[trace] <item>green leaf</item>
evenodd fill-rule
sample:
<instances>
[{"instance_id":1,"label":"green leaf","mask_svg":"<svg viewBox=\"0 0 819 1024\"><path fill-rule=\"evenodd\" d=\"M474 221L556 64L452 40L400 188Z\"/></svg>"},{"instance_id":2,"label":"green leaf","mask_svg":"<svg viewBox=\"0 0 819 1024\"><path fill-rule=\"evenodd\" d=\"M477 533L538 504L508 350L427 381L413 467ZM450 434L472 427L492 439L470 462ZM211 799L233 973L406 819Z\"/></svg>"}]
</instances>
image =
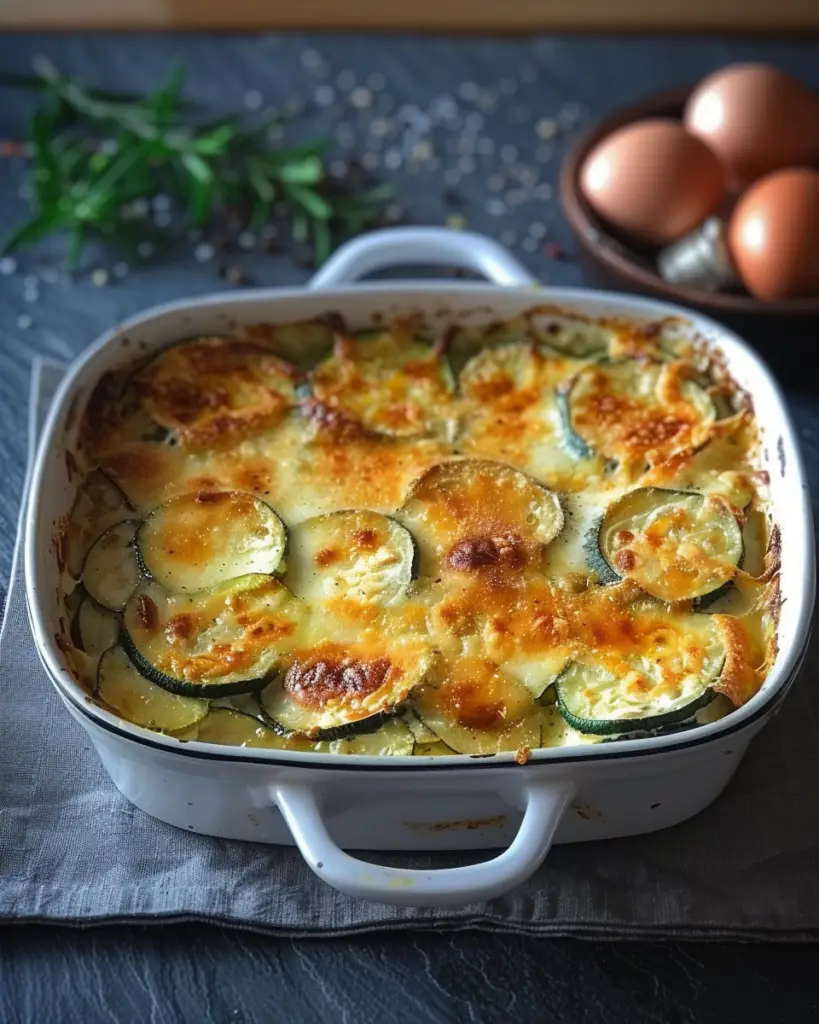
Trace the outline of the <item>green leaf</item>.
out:
<instances>
[{"instance_id":1,"label":"green leaf","mask_svg":"<svg viewBox=\"0 0 819 1024\"><path fill-rule=\"evenodd\" d=\"M328 220L332 215L332 207L318 193L298 185L291 185L286 188L287 195L313 217L322 220Z\"/></svg>"},{"instance_id":2,"label":"green leaf","mask_svg":"<svg viewBox=\"0 0 819 1024\"><path fill-rule=\"evenodd\" d=\"M213 191L212 183L208 183L196 178L192 178L189 205L192 218L197 225L203 225L210 219L213 203Z\"/></svg>"},{"instance_id":3,"label":"green leaf","mask_svg":"<svg viewBox=\"0 0 819 1024\"><path fill-rule=\"evenodd\" d=\"M182 163L193 179L203 185L211 185L214 179L213 172L209 166L198 154L192 153L184 153L181 157Z\"/></svg>"},{"instance_id":4,"label":"green leaf","mask_svg":"<svg viewBox=\"0 0 819 1024\"><path fill-rule=\"evenodd\" d=\"M229 123L225 123L191 141L191 148L197 153L205 155L222 155L227 148L236 136L236 128Z\"/></svg>"},{"instance_id":5,"label":"green leaf","mask_svg":"<svg viewBox=\"0 0 819 1024\"><path fill-rule=\"evenodd\" d=\"M259 198L262 202L268 205L274 201L276 196L276 191L274 187L267 176L263 163L253 158L248 158L246 168L248 180Z\"/></svg>"},{"instance_id":6,"label":"green leaf","mask_svg":"<svg viewBox=\"0 0 819 1024\"><path fill-rule=\"evenodd\" d=\"M180 95L185 81L186 73L184 66L178 65L173 68L165 85L161 87L154 93L147 97L147 103L154 113L157 123L163 126L167 126L177 111Z\"/></svg>"},{"instance_id":7,"label":"green leaf","mask_svg":"<svg viewBox=\"0 0 819 1024\"><path fill-rule=\"evenodd\" d=\"M321 160L316 156L309 156L290 163L283 163L277 172L277 176L283 181L289 183L310 185L319 183L324 178L324 168Z\"/></svg>"}]
</instances>

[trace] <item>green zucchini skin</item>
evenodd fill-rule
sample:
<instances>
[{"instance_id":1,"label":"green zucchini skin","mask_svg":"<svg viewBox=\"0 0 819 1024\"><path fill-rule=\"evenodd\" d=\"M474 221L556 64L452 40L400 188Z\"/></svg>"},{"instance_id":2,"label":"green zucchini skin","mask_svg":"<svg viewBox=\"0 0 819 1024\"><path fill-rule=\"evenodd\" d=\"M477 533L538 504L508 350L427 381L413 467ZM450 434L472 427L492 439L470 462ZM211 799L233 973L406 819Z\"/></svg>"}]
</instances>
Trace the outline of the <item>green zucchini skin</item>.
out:
<instances>
[{"instance_id":1,"label":"green zucchini skin","mask_svg":"<svg viewBox=\"0 0 819 1024\"><path fill-rule=\"evenodd\" d=\"M89 549L107 528L130 517L134 510L132 505L118 484L105 472L98 468L91 472L80 487L74 501L65 537L67 569L74 579L80 578Z\"/></svg>"},{"instance_id":2,"label":"green zucchini skin","mask_svg":"<svg viewBox=\"0 0 819 1024\"><path fill-rule=\"evenodd\" d=\"M571 383L567 385L559 387L556 392L556 404L562 425L564 443L567 450L574 458L580 461L593 457L594 452L585 440L574 430L571 420L571 409L570 405Z\"/></svg>"},{"instance_id":3,"label":"green zucchini skin","mask_svg":"<svg viewBox=\"0 0 819 1024\"><path fill-rule=\"evenodd\" d=\"M352 648L316 650L307 659L294 661L286 672L280 673L260 695L259 700L264 719L281 735L302 734L312 739L335 740L375 731L404 709L411 694L424 680L430 664L430 656L424 653L398 655L398 660L384 669L383 660L390 659L391 652L388 644L379 658ZM368 679L370 670L384 673L380 679L376 676L372 688L358 697L348 687L354 686L356 676L361 674ZM332 693L328 698L327 685Z\"/></svg>"},{"instance_id":4,"label":"green zucchini skin","mask_svg":"<svg viewBox=\"0 0 819 1024\"><path fill-rule=\"evenodd\" d=\"M134 539L137 561L144 576L156 581L173 594L196 594L242 576L260 574L278 575L282 572L287 546L287 531L280 517L270 506L255 495L239 491L216 491L198 494L185 493L170 499L150 512L138 527ZM157 543L155 533L157 526L161 532L163 517L173 517L180 508L190 516L192 507L203 520L199 527L221 536L222 542L241 542L250 528L249 523L236 535L225 536L221 529L230 518L231 505L241 509L249 504L254 510L253 526L269 531L271 549L266 556L228 549L212 551L209 561L227 565L227 559L232 557L235 563L228 573L213 578L208 566L193 568L163 564L163 551L151 550ZM215 517L212 524L206 523L208 511Z\"/></svg>"},{"instance_id":5,"label":"green zucchini skin","mask_svg":"<svg viewBox=\"0 0 819 1024\"><path fill-rule=\"evenodd\" d=\"M315 747L316 751L347 755L386 756L411 756L415 748L415 739L411 730L399 716L391 715L375 730L357 733L350 737L327 741L320 741Z\"/></svg>"},{"instance_id":6,"label":"green zucchini skin","mask_svg":"<svg viewBox=\"0 0 819 1024\"><path fill-rule=\"evenodd\" d=\"M311 729L309 735L311 739L331 741L343 740L377 731L402 709L397 706L386 711L382 711L356 721L328 728ZM301 730L289 727L285 722L271 714L265 702L265 685L260 694L261 715L266 724L281 737L293 737L308 734ZM270 684L271 680L265 680L264 684Z\"/></svg>"},{"instance_id":7,"label":"green zucchini skin","mask_svg":"<svg viewBox=\"0 0 819 1024\"><path fill-rule=\"evenodd\" d=\"M603 522L603 516L600 516L590 527L585 537L583 546L588 566L597 578L597 584L606 586L619 583L621 578L613 569L602 555L599 537Z\"/></svg>"},{"instance_id":8,"label":"green zucchini skin","mask_svg":"<svg viewBox=\"0 0 819 1024\"><path fill-rule=\"evenodd\" d=\"M99 656L105 651L116 644L120 628L118 618L113 612L101 605L86 594L77 610L72 626L72 639L75 645L91 657Z\"/></svg>"},{"instance_id":9,"label":"green zucchini skin","mask_svg":"<svg viewBox=\"0 0 819 1024\"><path fill-rule=\"evenodd\" d=\"M700 694L682 706L656 714L648 714L638 717L600 719L578 714L572 707L572 694L568 677L575 667L572 662L556 680L557 707L561 715L570 726L582 733L594 735L624 735L634 733L650 733L658 729L688 721L700 710L708 705L718 695L712 685L707 685ZM718 678L722 671L721 664L715 678Z\"/></svg>"},{"instance_id":10,"label":"green zucchini skin","mask_svg":"<svg viewBox=\"0 0 819 1024\"><path fill-rule=\"evenodd\" d=\"M598 582L605 585L618 582L627 575L634 579L645 591L661 600L694 600L696 609L707 607L731 585L731 579L718 579L711 581L696 583L687 590L672 594L663 589L662 579L641 578L638 574L620 573L614 563L614 556L607 552L606 535L611 536L618 526L639 532L635 522L640 523L640 518L678 505L678 511L691 510L692 502L697 516L713 508L712 520L721 522L720 533L726 544L725 560L735 569L742 564L744 547L741 530L732 515L718 504L707 505L710 496L697 492L655 487L638 487L624 494L612 503L588 533L584 545L589 568L597 574ZM700 520L695 519L693 524L696 532ZM678 545L688 538L684 532Z\"/></svg>"},{"instance_id":11,"label":"green zucchini skin","mask_svg":"<svg viewBox=\"0 0 819 1024\"><path fill-rule=\"evenodd\" d=\"M135 537L140 525L139 520L127 519L106 529L89 549L83 564L83 584L88 594L101 606L113 612L121 611L133 590L139 584L142 572L136 549Z\"/></svg>"},{"instance_id":12,"label":"green zucchini skin","mask_svg":"<svg viewBox=\"0 0 819 1024\"><path fill-rule=\"evenodd\" d=\"M180 732L200 722L208 712L207 701L194 699L186 695L172 694L149 679L135 667L122 646L111 648L102 655L98 667L95 695L100 698L117 712L136 724L170 733Z\"/></svg>"},{"instance_id":13,"label":"green zucchini skin","mask_svg":"<svg viewBox=\"0 0 819 1024\"><path fill-rule=\"evenodd\" d=\"M595 735L620 735L638 733L653 734L656 730L673 725L679 725L689 720L700 710L709 704L718 694L710 687L699 697L684 707L671 712L638 719L608 720L590 719L575 715L568 709L559 695L557 706L565 722L580 732Z\"/></svg>"},{"instance_id":14,"label":"green zucchini skin","mask_svg":"<svg viewBox=\"0 0 819 1024\"><path fill-rule=\"evenodd\" d=\"M137 670L147 679L171 693L191 697L214 698L233 694L256 693L263 689L270 680L270 675L227 683L201 683L178 679L165 674L153 666L137 649L126 629L122 629L120 636L120 644Z\"/></svg>"},{"instance_id":15,"label":"green zucchini skin","mask_svg":"<svg viewBox=\"0 0 819 1024\"><path fill-rule=\"evenodd\" d=\"M123 613L122 645L136 668L147 678L171 692L192 696L213 697L252 692L262 689L278 670L283 649L274 639L264 643L256 642L254 662L241 669L232 669L227 645L247 644L248 604L258 616L271 616L286 644L291 633L299 629L304 615L304 605L291 594L283 584L269 576L252 574L196 595L172 595L154 582L143 583L130 598ZM184 669L176 669L180 675L172 676L157 666L165 662L175 637L167 631L172 621L175 629L186 624L185 620L189 615L197 632L191 645L191 621L187 618L189 632L183 634L187 647L177 648L181 659L212 656L215 650L223 660L220 677L194 680L183 678ZM236 618L236 599L240 595L243 599L242 609Z\"/></svg>"},{"instance_id":16,"label":"green zucchini skin","mask_svg":"<svg viewBox=\"0 0 819 1024\"><path fill-rule=\"evenodd\" d=\"M273 749L312 749L312 745L306 741L289 743L259 718L245 712L227 708L215 708L211 706L208 714L199 724L196 739L201 742L232 746Z\"/></svg>"}]
</instances>

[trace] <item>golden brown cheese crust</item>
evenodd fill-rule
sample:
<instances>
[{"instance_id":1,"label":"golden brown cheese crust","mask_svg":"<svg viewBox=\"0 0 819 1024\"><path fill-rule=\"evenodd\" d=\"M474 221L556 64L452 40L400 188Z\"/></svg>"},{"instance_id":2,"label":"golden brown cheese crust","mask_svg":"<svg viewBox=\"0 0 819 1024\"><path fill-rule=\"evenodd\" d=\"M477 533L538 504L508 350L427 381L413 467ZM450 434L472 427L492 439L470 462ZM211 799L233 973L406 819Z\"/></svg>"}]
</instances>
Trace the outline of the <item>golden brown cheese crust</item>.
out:
<instances>
[{"instance_id":1,"label":"golden brown cheese crust","mask_svg":"<svg viewBox=\"0 0 819 1024\"><path fill-rule=\"evenodd\" d=\"M168 669L187 678L209 678L254 658L274 630L288 629L285 688L304 705L359 696L364 699L387 685L398 668L377 637L407 637L439 667L428 699L464 729L491 729L532 712L530 704L508 707L505 677L531 684L531 665L547 664L556 671L569 660L590 657L616 675L646 656L660 666L668 649L684 649L688 673L705 663L706 651L696 636L679 639L692 607L651 601L629 580L605 588L594 585L583 546L587 530L608 504L632 487L657 486L706 492L742 519L745 507L764 508L755 422L749 408L713 422L687 391L703 360L663 351L663 325L642 328L614 322L593 326L611 334L610 355L635 360L636 371L653 375L651 387L635 393L611 384L605 364L544 350L535 343L466 376L457 393L442 370L443 346L421 346L405 322L374 340L351 338L342 324L322 329L336 340L330 353L306 374L272 350L272 337L282 328L260 329L251 340L209 338L168 348L139 371L129 387L109 385L98 392L83 435L85 463L102 467L142 516L176 495L188 495L193 505L211 493L238 492L261 496L291 528L313 516L345 509L369 509L395 515L413 533L421 551L421 574L402 602L386 610L350 594L327 601L298 636L287 616L268 615L246 623L241 645L202 654L190 649L201 623L189 611L161 622L148 598L138 611L142 629L166 635ZM759 613L760 597L777 575L774 566L763 577L743 579L736 605L719 618L727 659L718 688L738 707L757 691L772 642ZM531 506L531 490L490 474L448 484L451 467L464 459L526 470L532 489L571 492L562 533L544 542ZM575 426L604 452L615 451L622 458L614 468L596 455L583 462L567 453L555 399L561 388L570 393L578 373L584 377L584 392L573 409ZM207 558L208 538L193 526L188 534L167 539L174 558L196 562ZM670 659L663 684L672 690L681 675ZM362 552L375 541L364 534L349 538ZM330 564L337 554L331 549L316 552L317 564ZM639 557L625 536L618 558ZM150 433L157 425L170 432L172 444ZM349 648L368 636L367 656ZM736 394L723 379L713 393ZM650 686L637 672L630 686ZM225 515L242 515L229 501Z\"/></svg>"},{"instance_id":2,"label":"golden brown cheese crust","mask_svg":"<svg viewBox=\"0 0 819 1024\"><path fill-rule=\"evenodd\" d=\"M228 445L266 427L274 427L295 403L295 388L302 376L298 370L257 343L223 338L204 338L167 349L152 361L134 380L134 386L147 412L157 424L174 432L182 444L198 448Z\"/></svg>"}]
</instances>

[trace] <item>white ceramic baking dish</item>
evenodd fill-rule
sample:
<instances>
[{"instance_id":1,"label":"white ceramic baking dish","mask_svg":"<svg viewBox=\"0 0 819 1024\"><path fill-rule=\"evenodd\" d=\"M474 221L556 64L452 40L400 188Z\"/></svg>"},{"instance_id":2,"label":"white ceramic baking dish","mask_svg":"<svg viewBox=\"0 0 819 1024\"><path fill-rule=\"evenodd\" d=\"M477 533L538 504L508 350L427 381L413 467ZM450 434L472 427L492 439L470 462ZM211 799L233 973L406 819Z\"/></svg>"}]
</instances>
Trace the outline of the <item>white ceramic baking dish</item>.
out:
<instances>
[{"instance_id":1,"label":"white ceramic baking dish","mask_svg":"<svg viewBox=\"0 0 819 1024\"><path fill-rule=\"evenodd\" d=\"M650 832L685 820L708 805L729 781L753 736L771 718L795 676L806 648L814 599L815 575L810 501L796 438L780 391L758 356L734 335L712 321L665 304L629 296L568 289L541 289L508 252L484 237L440 229L402 229L365 235L338 251L307 288L219 294L157 307L109 332L72 366L56 397L38 451L27 512L25 549L28 604L35 640L44 666L70 713L84 727L117 788L136 806L162 821L208 835L298 846L310 867L331 886L358 898L419 906L469 903L495 896L521 883L538 867L553 842L572 842ZM688 316L693 330L722 350L734 379L751 394L761 425L775 519L782 525L780 651L760 692L747 705L720 721L678 734L571 748L536 750L525 767L515 763L512 752L476 759L461 755L443 759L294 753L185 743L140 729L95 706L67 672L58 646L57 563L52 536L71 507L75 485L69 482L65 454L74 444L80 412L100 374L132 359L141 346L147 351L186 336L230 331L238 323L297 321L337 309L352 326L366 326L375 311L388 316L420 310L444 322L463 317L488 320L512 316L542 301L588 314L654 319L670 315ZM478 864L427 872L389 868L349 856L344 850L469 850L504 848L498 856ZM361 276L389 267L442 264L470 268L491 280L491 285L456 281L355 283Z\"/></svg>"}]
</instances>

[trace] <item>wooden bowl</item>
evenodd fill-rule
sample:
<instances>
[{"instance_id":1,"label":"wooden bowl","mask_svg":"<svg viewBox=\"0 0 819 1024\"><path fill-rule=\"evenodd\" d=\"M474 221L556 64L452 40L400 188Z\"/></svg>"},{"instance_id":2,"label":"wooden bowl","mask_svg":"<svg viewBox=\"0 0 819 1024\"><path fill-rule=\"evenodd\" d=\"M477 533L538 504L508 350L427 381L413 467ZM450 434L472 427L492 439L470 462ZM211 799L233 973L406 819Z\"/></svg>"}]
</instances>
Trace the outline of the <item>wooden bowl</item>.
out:
<instances>
[{"instance_id":1,"label":"wooden bowl","mask_svg":"<svg viewBox=\"0 0 819 1024\"><path fill-rule=\"evenodd\" d=\"M640 119L657 116L681 118L685 103L693 87L656 94L605 119L578 141L567 156L561 170L559 188L562 209L577 242L581 262L587 274L595 284L611 289L646 294L699 310L728 325L766 352L773 362L781 361L781 342L786 336L790 346L814 354L819 339L809 337L819 329L819 297L777 301L761 301L743 293L709 293L670 283L660 277L652 261L650 252L639 250L618 235L597 216L583 198L579 188L580 170L587 156L596 145L613 131ZM788 351L788 361L792 360L794 352Z\"/></svg>"}]
</instances>

